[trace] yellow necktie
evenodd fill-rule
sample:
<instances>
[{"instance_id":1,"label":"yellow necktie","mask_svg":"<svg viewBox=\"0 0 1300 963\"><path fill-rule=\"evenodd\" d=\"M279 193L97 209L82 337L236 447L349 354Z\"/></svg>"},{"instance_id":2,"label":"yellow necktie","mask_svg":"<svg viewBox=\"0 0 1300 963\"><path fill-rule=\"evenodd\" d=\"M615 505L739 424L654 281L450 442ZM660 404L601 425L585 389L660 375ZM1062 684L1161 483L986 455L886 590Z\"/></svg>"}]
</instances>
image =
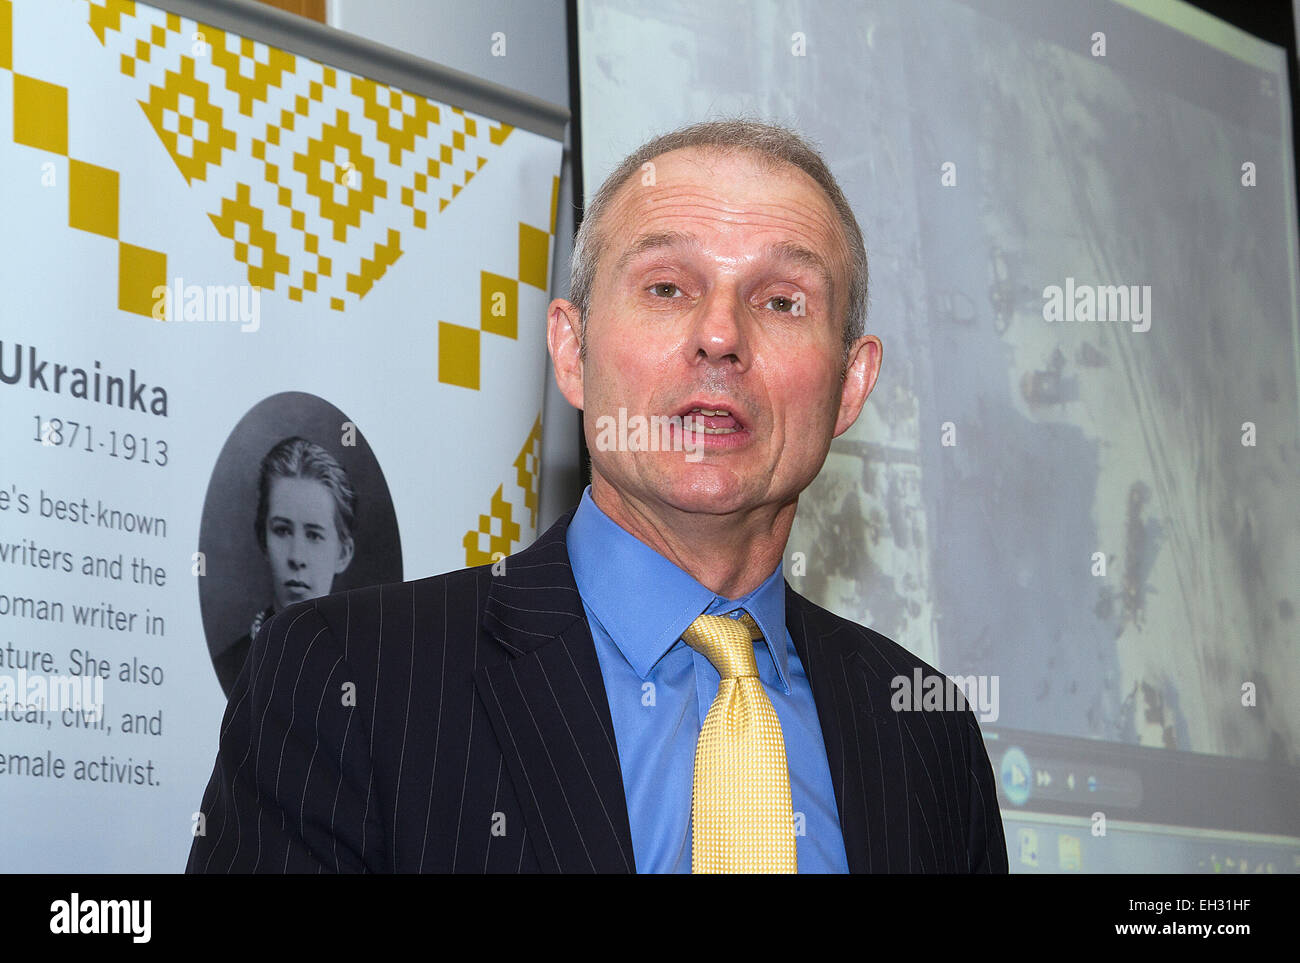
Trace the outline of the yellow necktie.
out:
<instances>
[{"instance_id":1,"label":"yellow necktie","mask_svg":"<svg viewBox=\"0 0 1300 963\"><path fill-rule=\"evenodd\" d=\"M720 686L700 731L695 760L692 808L693 825L692 873L793 873L798 871L787 760L780 723L758 675L752 641L762 637L755 621L745 612L739 619L701 614L683 634L683 641L707 657L721 675Z\"/></svg>"}]
</instances>

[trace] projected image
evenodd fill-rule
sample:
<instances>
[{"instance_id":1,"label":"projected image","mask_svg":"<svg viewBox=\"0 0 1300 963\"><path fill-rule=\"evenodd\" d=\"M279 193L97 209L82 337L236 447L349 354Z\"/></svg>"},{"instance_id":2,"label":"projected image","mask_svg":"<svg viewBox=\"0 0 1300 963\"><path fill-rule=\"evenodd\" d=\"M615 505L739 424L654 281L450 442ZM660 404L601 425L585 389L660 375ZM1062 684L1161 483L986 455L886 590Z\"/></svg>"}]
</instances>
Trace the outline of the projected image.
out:
<instances>
[{"instance_id":1,"label":"projected image","mask_svg":"<svg viewBox=\"0 0 1300 963\"><path fill-rule=\"evenodd\" d=\"M253 639L265 621L289 605L347 588L402 580L401 557L396 521L382 472L359 431L338 409L311 394L287 393L268 398L249 411L235 428L222 451L209 486L200 537L204 573L200 579L200 598L211 656L218 680L227 697L244 665Z\"/></svg>"},{"instance_id":2,"label":"projected image","mask_svg":"<svg viewBox=\"0 0 1300 963\"><path fill-rule=\"evenodd\" d=\"M930 310L929 342L910 345L931 367L930 422L953 420L954 444L922 446L929 519L936 538L933 587L945 614L944 662L991 665L1025 690L1006 706L1003 724L1047 732L1259 760L1295 763L1300 741L1300 706L1280 695L1300 681L1300 670L1285 643L1294 633L1297 552L1294 471L1297 402L1292 291L1294 203L1288 203L1277 89L1255 70L1222 94L1180 82L1195 61L1176 56L1162 70L1126 71L1082 49L1019 35L1025 28L966 13L971 35L960 39L946 22L918 10L911 29L929 36L934 65L908 62L906 85L914 90L922 73L975 44L962 87L910 118L914 137L938 151L960 143L963 159L952 205L924 188L933 157L914 158L920 204L920 269L928 297L956 285L977 305L970 323ZM1154 25L1125 43L1178 48ZM1270 695L1244 706L1242 684L1252 682ZM1253 180L1251 157L1274 172L1263 186Z\"/></svg>"},{"instance_id":3,"label":"projected image","mask_svg":"<svg viewBox=\"0 0 1300 963\"><path fill-rule=\"evenodd\" d=\"M695 4L583 0L580 9L585 185L598 185L620 153L655 131L702 119L745 114L788 124L820 142L864 229L872 272L867 328L884 342L882 373L861 419L833 445L823 472L801 498L786 557L790 584L827 608L891 637L951 676L996 676L1000 699L980 718L1005 795L1002 810L1076 819L1068 850L1097 835L1091 816L1204 830L1300 835L1294 800L1300 754L1300 661L1294 656L1300 579L1300 506L1296 476L1300 418L1296 208L1285 53L1186 6L1095 2L757 3L758 31L735 31L726 8L705 15ZM1225 850L1163 849L1155 845L1124 850L1147 868L1221 867ZM1104 859L1086 845L1080 858L1021 862L1020 869L1095 870ZM1112 846L1110 869L1132 868Z\"/></svg>"}]
</instances>

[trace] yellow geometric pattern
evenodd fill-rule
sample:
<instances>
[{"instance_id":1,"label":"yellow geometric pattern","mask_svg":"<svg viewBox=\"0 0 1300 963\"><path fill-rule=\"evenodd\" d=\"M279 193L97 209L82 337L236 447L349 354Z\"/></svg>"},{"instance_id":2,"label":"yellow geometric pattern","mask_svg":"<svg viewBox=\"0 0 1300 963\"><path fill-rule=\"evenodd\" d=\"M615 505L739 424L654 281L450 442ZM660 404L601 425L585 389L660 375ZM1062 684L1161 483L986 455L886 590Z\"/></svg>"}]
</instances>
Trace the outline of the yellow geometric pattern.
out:
<instances>
[{"instance_id":1,"label":"yellow geometric pattern","mask_svg":"<svg viewBox=\"0 0 1300 963\"><path fill-rule=\"evenodd\" d=\"M119 242L119 292L118 307L122 310L152 318L155 300L152 292L159 286L167 286L166 256L160 252Z\"/></svg>"},{"instance_id":2,"label":"yellow geometric pattern","mask_svg":"<svg viewBox=\"0 0 1300 963\"><path fill-rule=\"evenodd\" d=\"M166 254L124 242L119 237L120 205L119 172L69 156L68 89L22 73L12 73L13 142L68 159L68 226L115 241L118 264L117 308L152 319L154 307L153 289L166 283ZM0 0L0 69L13 70L13 9L11 0ZM98 32L113 25L124 14L129 14L135 7L124 0L112 0L99 8L98 17L92 16L92 27Z\"/></svg>"},{"instance_id":3,"label":"yellow geometric pattern","mask_svg":"<svg viewBox=\"0 0 1300 963\"><path fill-rule=\"evenodd\" d=\"M518 243L519 257L519 280L540 289L545 290L548 286L548 261L550 234L520 222Z\"/></svg>"},{"instance_id":4,"label":"yellow geometric pattern","mask_svg":"<svg viewBox=\"0 0 1300 963\"><path fill-rule=\"evenodd\" d=\"M208 96L208 86L196 77L194 60L183 60L178 71L165 71L163 85L150 87L148 101L139 101L156 132L188 183L206 180L208 165L221 165L223 152L236 148L236 134L223 126L223 112Z\"/></svg>"},{"instance_id":5,"label":"yellow geometric pattern","mask_svg":"<svg viewBox=\"0 0 1300 963\"><path fill-rule=\"evenodd\" d=\"M352 77L352 92L363 99L365 116L375 123L378 139L389 147L389 163L400 164L404 153L415 151L417 138L425 137L430 124L439 124L440 114L439 107L431 102L402 91L381 85L366 78ZM471 118L467 126L472 134L476 125Z\"/></svg>"},{"instance_id":6,"label":"yellow geometric pattern","mask_svg":"<svg viewBox=\"0 0 1300 963\"><path fill-rule=\"evenodd\" d=\"M12 46L13 24L12 7L8 0L0 4L0 69L12 70Z\"/></svg>"},{"instance_id":7,"label":"yellow geometric pattern","mask_svg":"<svg viewBox=\"0 0 1300 963\"><path fill-rule=\"evenodd\" d=\"M445 322L439 322L438 335L438 379L441 383L478 390L480 369L480 353L479 331Z\"/></svg>"},{"instance_id":8,"label":"yellow geometric pattern","mask_svg":"<svg viewBox=\"0 0 1300 963\"><path fill-rule=\"evenodd\" d=\"M296 58L288 52L213 28L200 28L200 34L207 30L203 40L211 45L212 62L223 71L227 88L236 93L239 99L239 112L252 118L254 103L267 101L269 91L281 85L284 74L294 72Z\"/></svg>"},{"instance_id":9,"label":"yellow geometric pattern","mask_svg":"<svg viewBox=\"0 0 1300 963\"><path fill-rule=\"evenodd\" d=\"M514 463L515 477L512 486L513 501L505 497L506 484L499 486L491 498L489 514L479 516L478 527L465 533L462 543L466 551L465 564L469 567L491 563L511 553L515 545L521 542L521 526L513 519L518 504L521 500L529 514L531 530L536 531L540 480L541 440L541 417L539 413Z\"/></svg>"},{"instance_id":10,"label":"yellow geometric pattern","mask_svg":"<svg viewBox=\"0 0 1300 963\"><path fill-rule=\"evenodd\" d=\"M263 212L251 204L249 186L241 183L236 185L235 199L223 199L220 214L208 215L222 236L233 241L236 260L248 265L248 275L251 283L267 289L275 289L276 274L286 274L289 268L289 260L277 249L275 236L263 226Z\"/></svg>"},{"instance_id":11,"label":"yellow geometric pattern","mask_svg":"<svg viewBox=\"0 0 1300 963\"><path fill-rule=\"evenodd\" d=\"M483 331L516 340L518 332L518 280L491 273L483 270L480 274L480 307L481 327Z\"/></svg>"},{"instance_id":12,"label":"yellow geometric pattern","mask_svg":"<svg viewBox=\"0 0 1300 963\"><path fill-rule=\"evenodd\" d=\"M237 262L245 266L249 283L284 292L294 301L317 299L337 311L364 297L402 255L404 231L428 229L431 215L444 210L506 140L513 128L216 28L124 0L89 0L89 25L122 75L138 85L139 103L178 170L198 194ZM468 382L468 342L463 336L450 338L463 355L450 366L451 383ZM251 158L263 176L237 180L227 169L246 171ZM527 255L534 275L538 264L536 231Z\"/></svg>"},{"instance_id":13,"label":"yellow geometric pattern","mask_svg":"<svg viewBox=\"0 0 1300 963\"><path fill-rule=\"evenodd\" d=\"M374 165L366 155L360 136L349 129L347 115L340 109L333 124L323 124L320 138L309 138L306 150L293 156L293 169L304 175L307 192L317 198L321 215L331 223L333 240L346 242L349 227L358 229L363 214L373 213L375 200L387 196L387 185L376 176ZM355 190L348 182L351 178L360 186Z\"/></svg>"},{"instance_id":14,"label":"yellow geometric pattern","mask_svg":"<svg viewBox=\"0 0 1300 963\"><path fill-rule=\"evenodd\" d=\"M503 487L499 486L491 500L491 515L479 515L479 529L466 532L462 542L466 552L466 565L470 567L490 563L510 554L513 545L520 541L521 532L520 527L512 518L512 507L503 497Z\"/></svg>"},{"instance_id":15,"label":"yellow geometric pattern","mask_svg":"<svg viewBox=\"0 0 1300 963\"><path fill-rule=\"evenodd\" d=\"M118 237L118 172L77 160L69 159L69 222L72 227L114 239Z\"/></svg>"},{"instance_id":16,"label":"yellow geometric pattern","mask_svg":"<svg viewBox=\"0 0 1300 963\"><path fill-rule=\"evenodd\" d=\"M518 456L513 464L516 470L516 484L524 493L525 506L529 512L531 525L536 528L537 522L541 453L541 419L539 414Z\"/></svg>"},{"instance_id":17,"label":"yellow geometric pattern","mask_svg":"<svg viewBox=\"0 0 1300 963\"><path fill-rule=\"evenodd\" d=\"M135 4L130 0L107 0L107 2L92 3L89 15L89 23L101 44L105 44L105 31L110 30L119 30L122 15L135 16Z\"/></svg>"},{"instance_id":18,"label":"yellow geometric pattern","mask_svg":"<svg viewBox=\"0 0 1300 963\"><path fill-rule=\"evenodd\" d=\"M67 89L19 73L13 76L13 121L15 142L38 149L62 155L67 155Z\"/></svg>"},{"instance_id":19,"label":"yellow geometric pattern","mask_svg":"<svg viewBox=\"0 0 1300 963\"><path fill-rule=\"evenodd\" d=\"M446 384L478 390L480 383L480 333L487 333L517 340L519 319L518 314L519 284L523 283L544 291L549 287L549 257L557 219L560 179L553 177L549 229L544 231L522 222L518 223L517 264L513 277L486 271L480 271L480 315L477 328L439 321L439 381Z\"/></svg>"}]
</instances>

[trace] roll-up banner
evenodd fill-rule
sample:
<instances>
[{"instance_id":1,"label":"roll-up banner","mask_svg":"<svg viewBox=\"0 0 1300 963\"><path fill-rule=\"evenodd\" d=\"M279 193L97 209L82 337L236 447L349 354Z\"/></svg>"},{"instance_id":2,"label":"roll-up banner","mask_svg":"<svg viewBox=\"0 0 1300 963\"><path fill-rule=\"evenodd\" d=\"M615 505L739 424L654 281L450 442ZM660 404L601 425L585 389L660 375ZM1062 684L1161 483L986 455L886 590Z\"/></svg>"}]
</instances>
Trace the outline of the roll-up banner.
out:
<instances>
[{"instance_id":1,"label":"roll-up banner","mask_svg":"<svg viewBox=\"0 0 1300 963\"><path fill-rule=\"evenodd\" d=\"M144 4L113 0L0 0L0 721L0 869L7 871L179 871L204 820L197 808L212 767L227 693L263 620L290 603L358 586L417 577L502 558L536 535L546 309L565 111L278 12L237 2Z\"/></svg>"}]
</instances>

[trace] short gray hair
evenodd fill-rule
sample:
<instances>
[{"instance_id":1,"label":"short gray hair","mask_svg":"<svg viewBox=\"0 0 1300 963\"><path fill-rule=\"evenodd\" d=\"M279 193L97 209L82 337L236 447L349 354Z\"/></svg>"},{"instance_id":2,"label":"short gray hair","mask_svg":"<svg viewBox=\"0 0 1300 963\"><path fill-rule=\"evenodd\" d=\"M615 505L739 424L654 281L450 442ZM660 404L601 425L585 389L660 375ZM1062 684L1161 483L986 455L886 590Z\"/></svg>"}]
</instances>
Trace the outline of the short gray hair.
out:
<instances>
[{"instance_id":1,"label":"short gray hair","mask_svg":"<svg viewBox=\"0 0 1300 963\"><path fill-rule=\"evenodd\" d=\"M653 138L626 157L602 184L587 207L575 240L571 260L570 299L580 314L582 353L586 352L585 325L590 312L592 291L605 239L600 233L600 225L618 190L651 159L678 149L694 148L725 155L740 151L752 153L773 167L786 163L805 172L821 187L838 216L850 256L847 317L844 326L845 361L852 345L864 332L868 298L868 262L862 233L844 194L819 152L794 130L745 118L697 123Z\"/></svg>"}]
</instances>

